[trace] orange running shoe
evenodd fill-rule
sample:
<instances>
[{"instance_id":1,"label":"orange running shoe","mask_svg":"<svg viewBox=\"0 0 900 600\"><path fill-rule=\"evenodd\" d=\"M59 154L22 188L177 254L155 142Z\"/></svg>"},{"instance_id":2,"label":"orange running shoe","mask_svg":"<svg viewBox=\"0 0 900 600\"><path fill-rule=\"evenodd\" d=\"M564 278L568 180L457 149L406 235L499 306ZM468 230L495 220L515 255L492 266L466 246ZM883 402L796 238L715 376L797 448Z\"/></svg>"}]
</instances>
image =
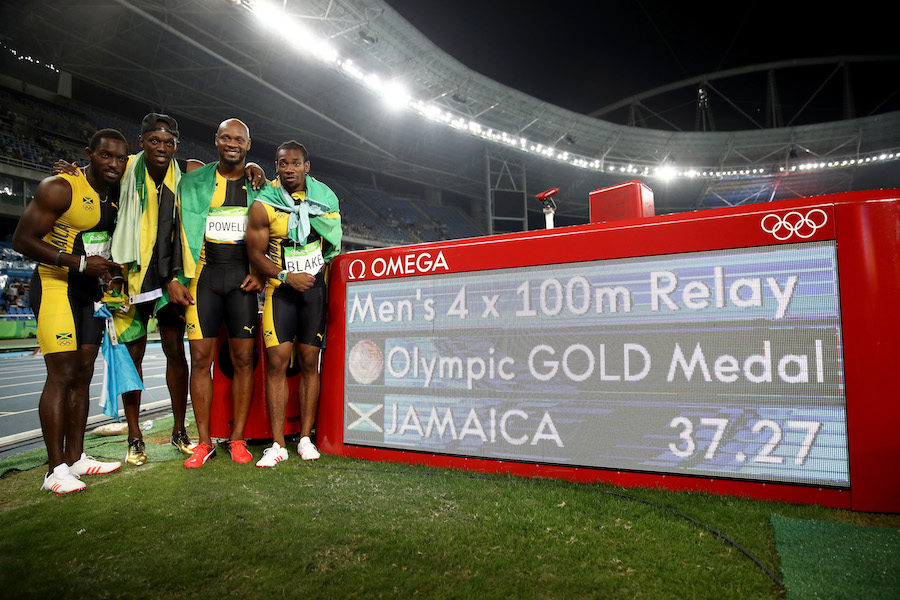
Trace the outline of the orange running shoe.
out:
<instances>
[{"instance_id":1,"label":"orange running shoe","mask_svg":"<svg viewBox=\"0 0 900 600\"><path fill-rule=\"evenodd\" d=\"M237 440L230 440L228 443L229 452L233 461L241 464L246 463L252 460L252 455L248 450L246 441L242 439Z\"/></svg>"},{"instance_id":2,"label":"orange running shoe","mask_svg":"<svg viewBox=\"0 0 900 600\"><path fill-rule=\"evenodd\" d=\"M216 452L214 447L205 443L199 443L194 449L190 457L184 463L185 468L198 468L204 465L206 461L214 457L215 457Z\"/></svg>"}]
</instances>

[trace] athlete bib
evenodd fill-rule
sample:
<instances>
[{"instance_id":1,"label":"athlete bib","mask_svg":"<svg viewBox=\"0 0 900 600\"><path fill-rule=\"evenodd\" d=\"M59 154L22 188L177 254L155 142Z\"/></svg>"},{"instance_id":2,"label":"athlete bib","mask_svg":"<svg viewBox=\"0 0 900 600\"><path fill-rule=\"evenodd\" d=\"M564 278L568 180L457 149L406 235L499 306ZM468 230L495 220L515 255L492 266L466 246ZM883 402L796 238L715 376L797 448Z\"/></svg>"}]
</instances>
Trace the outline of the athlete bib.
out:
<instances>
[{"instance_id":1,"label":"athlete bib","mask_svg":"<svg viewBox=\"0 0 900 600\"><path fill-rule=\"evenodd\" d=\"M324 261L321 249L321 239L301 247L286 247L284 250L284 264L287 271L296 273L303 272L307 273L311 275L315 275L324 267Z\"/></svg>"},{"instance_id":2,"label":"athlete bib","mask_svg":"<svg viewBox=\"0 0 900 600\"><path fill-rule=\"evenodd\" d=\"M95 231L93 232L86 232L82 233L82 242L86 256L100 256L108 261L111 257L111 237L109 233L104 231Z\"/></svg>"},{"instance_id":3,"label":"athlete bib","mask_svg":"<svg viewBox=\"0 0 900 600\"><path fill-rule=\"evenodd\" d=\"M244 243L246 239L246 233L249 209L246 207L230 206L210 207L206 222L205 236L207 240L217 243Z\"/></svg>"}]
</instances>

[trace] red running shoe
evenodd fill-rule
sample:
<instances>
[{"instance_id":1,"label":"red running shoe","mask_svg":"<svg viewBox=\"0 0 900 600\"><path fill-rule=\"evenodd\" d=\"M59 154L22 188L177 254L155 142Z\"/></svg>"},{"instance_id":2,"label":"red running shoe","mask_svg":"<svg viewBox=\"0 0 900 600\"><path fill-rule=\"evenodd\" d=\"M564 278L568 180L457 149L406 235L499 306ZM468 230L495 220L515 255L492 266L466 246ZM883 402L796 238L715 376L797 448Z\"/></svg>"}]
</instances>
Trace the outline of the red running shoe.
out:
<instances>
[{"instance_id":1,"label":"red running shoe","mask_svg":"<svg viewBox=\"0 0 900 600\"><path fill-rule=\"evenodd\" d=\"M248 450L246 441L242 439L237 440L232 440L228 442L229 452L233 461L241 464L246 463L252 460L252 455Z\"/></svg>"},{"instance_id":2,"label":"red running shoe","mask_svg":"<svg viewBox=\"0 0 900 600\"><path fill-rule=\"evenodd\" d=\"M206 461L214 457L215 457L216 452L214 447L205 443L199 443L194 449L190 457L185 461L184 466L187 468L198 468L204 465Z\"/></svg>"}]
</instances>

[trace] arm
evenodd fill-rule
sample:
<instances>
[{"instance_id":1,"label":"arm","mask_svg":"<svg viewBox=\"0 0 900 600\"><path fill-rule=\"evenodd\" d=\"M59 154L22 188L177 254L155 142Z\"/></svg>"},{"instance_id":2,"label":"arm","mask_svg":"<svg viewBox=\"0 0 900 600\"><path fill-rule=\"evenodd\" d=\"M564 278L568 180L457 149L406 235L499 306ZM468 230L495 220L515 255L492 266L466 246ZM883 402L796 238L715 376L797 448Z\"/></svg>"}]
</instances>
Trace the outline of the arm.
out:
<instances>
[{"instance_id":1,"label":"arm","mask_svg":"<svg viewBox=\"0 0 900 600\"><path fill-rule=\"evenodd\" d=\"M170 302L184 306L195 303L195 302L184 282L186 279L183 274L183 251L184 251L181 233L180 206L176 198L176 209L173 226L173 230L174 238L173 243L171 272L172 276L170 281L166 285L166 289ZM188 162L188 170L193 170L197 165L192 168L190 163L199 163L199 167L204 164L192 160Z\"/></svg>"},{"instance_id":2,"label":"arm","mask_svg":"<svg viewBox=\"0 0 900 600\"><path fill-rule=\"evenodd\" d=\"M196 169L201 167L205 164L201 161L194 159L187 159L185 173L190 172Z\"/></svg>"},{"instance_id":3,"label":"arm","mask_svg":"<svg viewBox=\"0 0 900 600\"><path fill-rule=\"evenodd\" d=\"M78 176L82 173L75 162L69 163L62 159L58 159L51 168L52 175L66 174L74 176Z\"/></svg>"},{"instance_id":4,"label":"arm","mask_svg":"<svg viewBox=\"0 0 900 600\"><path fill-rule=\"evenodd\" d=\"M269 225L267 212L261 202L253 202L249 210L249 217L246 237L249 262L255 271L265 278L275 278L279 271L276 265L266 254L269 241Z\"/></svg>"},{"instance_id":5,"label":"arm","mask_svg":"<svg viewBox=\"0 0 900 600\"><path fill-rule=\"evenodd\" d=\"M265 171L255 163L251 162L246 164L245 171L245 175L247 179L251 180L251 185L254 190L260 190L266 183ZM203 162L195 159L188 159L186 162L185 174L191 172L205 165Z\"/></svg>"},{"instance_id":6,"label":"arm","mask_svg":"<svg viewBox=\"0 0 900 600\"><path fill-rule=\"evenodd\" d=\"M253 189L259 191L267 182L264 170L260 166L253 162L251 162L246 164L245 171L245 176L251 180Z\"/></svg>"},{"instance_id":7,"label":"arm","mask_svg":"<svg viewBox=\"0 0 900 600\"><path fill-rule=\"evenodd\" d=\"M248 225L246 238L248 255L251 271L244 280L240 288L247 292L259 292L264 288L267 278L276 276L270 274L274 268L277 275L277 269L266 254L269 239L268 226L268 218L264 207L258 202L253 202L249 210Z\"/></svg>"},{"instance_id":8,"label":"arm","mask_svg":"<svg viewBox=\"0 0 900 600\"><path fill-rule=\"evenodd\" d=\"M51 230L56 221L71 205L71 187L62 179L52 177L41 182L36 191L34 199L25 209L13 237L13 246L15 250L28 257L44 264L67 267L73 271L78 271L82 256L73 254L60 253L58 248L48 243L43 239ZM99 256L90 256L86 260L85 274L99 277L107 274L116 264Z\"/></svg>"}]
</instances>

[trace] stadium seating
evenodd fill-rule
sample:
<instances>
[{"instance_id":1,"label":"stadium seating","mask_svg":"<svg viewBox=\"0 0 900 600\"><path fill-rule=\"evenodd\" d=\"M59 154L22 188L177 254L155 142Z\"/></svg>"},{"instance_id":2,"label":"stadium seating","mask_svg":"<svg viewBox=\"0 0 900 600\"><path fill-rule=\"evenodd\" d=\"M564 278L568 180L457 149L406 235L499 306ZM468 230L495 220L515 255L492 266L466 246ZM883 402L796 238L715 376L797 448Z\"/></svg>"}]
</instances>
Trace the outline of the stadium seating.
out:
<instances>
[{"instance_id":1,"label":"stadium seating","mask_svg":"<svg viewBox=\"0 0 900 600\"><path fill-rule=\"evenodd\" d=\"M110 127L120 130L130 141L139 137L138 121L72 100L61 106L31 97L26 94L0 87L0 161L46 173L57 159L83 162L82 149L94 131L101 127ZM426 204L424 198L407 194L397 195L385 190L322 174L322 179L334 189L340 199L345 233L361 240L370 240L379 244L400 245L483 235L461 210L455 207ZM215 159L215 152L211 145L182 137L178 156L194 158L207 162ZM258 160L262 165L270 163Z\"/></svg>"}]
</instances>

